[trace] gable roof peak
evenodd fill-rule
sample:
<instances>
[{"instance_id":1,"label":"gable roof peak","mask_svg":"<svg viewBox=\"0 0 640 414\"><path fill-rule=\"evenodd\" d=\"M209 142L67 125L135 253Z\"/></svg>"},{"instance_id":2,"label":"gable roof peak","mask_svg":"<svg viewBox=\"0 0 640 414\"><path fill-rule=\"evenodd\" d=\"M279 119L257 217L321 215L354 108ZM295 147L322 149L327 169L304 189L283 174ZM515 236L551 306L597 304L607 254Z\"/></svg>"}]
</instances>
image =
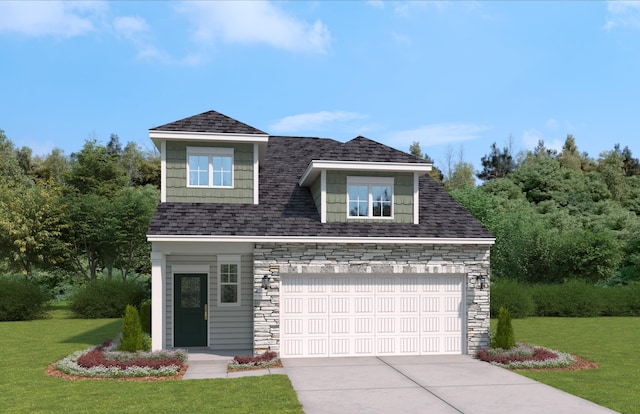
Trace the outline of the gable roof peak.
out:
<instances>
[{"instance_id":1,"label":"gable roof peak","mask_svg":"<svg viewBox=\"0 0 640 414\"><path fill-rule=\"evenodd\" d=\"M267 133L214 110L211 110L206 112L149 129L152 131L171 131L205 133L232 134L257 135L268 135Z\"/></svg>"}]
</instances>

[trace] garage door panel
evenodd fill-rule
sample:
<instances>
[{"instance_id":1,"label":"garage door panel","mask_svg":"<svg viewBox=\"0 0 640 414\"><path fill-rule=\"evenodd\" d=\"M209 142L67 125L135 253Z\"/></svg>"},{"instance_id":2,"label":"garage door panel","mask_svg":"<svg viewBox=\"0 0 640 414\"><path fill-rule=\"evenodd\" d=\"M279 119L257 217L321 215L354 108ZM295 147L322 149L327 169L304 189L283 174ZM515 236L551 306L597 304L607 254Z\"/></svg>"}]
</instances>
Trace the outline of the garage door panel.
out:
<instances>
[{"instance_id":1,"label":"garage door panel","mask_svg":"<svg viewBox=\"0 0 640 414\"><path fill-rule=\"evenodd\" d=\"M417 355L422 354L462 353L463 278L459 276L428 276L422 275L400 276L330 275L283 276L281 319L282 336L282 355L286 357L309 356Z\"/></svg>"}]
</instances>

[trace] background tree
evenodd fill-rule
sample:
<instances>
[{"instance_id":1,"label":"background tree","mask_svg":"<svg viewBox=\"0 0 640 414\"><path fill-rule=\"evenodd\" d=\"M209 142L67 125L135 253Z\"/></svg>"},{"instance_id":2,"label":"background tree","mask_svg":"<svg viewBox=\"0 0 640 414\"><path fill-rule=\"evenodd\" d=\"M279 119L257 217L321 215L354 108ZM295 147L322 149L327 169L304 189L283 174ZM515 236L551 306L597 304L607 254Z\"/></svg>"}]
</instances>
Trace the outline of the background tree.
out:
<instances>
[{"instance_id":1,"label":"background tree","mask_svg":"<svg viewBox=\"0 0 640 414\"><path fill-rule=\"evenodd\" d=\"M481 158L481 163L483 167L482 171L477 174L477 177L485 181L505 177L515 170L515 163L509 147L505 147L501 152L498 148L495 142L491 145L491 150L490 154L486 155Z\"/></svg>"},{"instance_id":2,"label":"background tree","mask_svg":"<svg viewBox=\"0 0 640 414\"><path fill-rule=\"evenodd\" d=\"M420 145L418 141L414 141L410 146L410 153L415 156L424 160L432 164L432 170L428 174L438 183L442 184L444 176L442 172L439 168L435 166L435 161L427 154L422 152Z\"/></svg>"},{"instance_id":3,"label":"background tree","mask_svg":"<svg viewBox=\"0 0 640 414\"><path fill-rule=\"evenodd\" d=\"M96 140L85 141L83 149L71 157L71 168L65 176L65 182L73 189L82 194L96 194L104 196L110 196L126 185L128 180L125 171L120 165L116 154L108 151L106 147L99 145Z\"/></svg>"},{"instance_id":4,"label":"background tree","mask_svg":"<svg viewBox=\"0 0 640 414\"><path fill-rule=\"evenodd\" d=\"M0 183L0 250L8 261L11 269L20 272L27 278L34 266L45 268L63 264L68 254L67 247L61 236L68 229L63 220L64 206L62 202L60 189L55 186L40 186L25 184L19 181L14 183Z\"/></svg>"}]
</instances>

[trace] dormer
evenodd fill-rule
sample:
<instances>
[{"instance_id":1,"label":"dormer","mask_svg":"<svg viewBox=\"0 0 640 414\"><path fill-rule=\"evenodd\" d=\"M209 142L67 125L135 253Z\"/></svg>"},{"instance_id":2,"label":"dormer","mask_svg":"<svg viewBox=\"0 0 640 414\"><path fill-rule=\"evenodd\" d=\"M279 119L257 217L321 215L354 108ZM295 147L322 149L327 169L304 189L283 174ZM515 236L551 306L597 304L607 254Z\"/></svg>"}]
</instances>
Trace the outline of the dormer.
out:
<instances>
[{"instance_id":1,"label":"dormer","mask_svg":"<svg viewBox=\"0 0 640 414\"><path fill-rule=\"evenodd\" d=\"M315 159L310 162L299 180L299 185L310 189L322 223L339 222L386 222L419 224L419 177L431 171L433 165L363 137L359 137L342 145L342 151L327 156L333 159Z\"/></svg>"},{"instance_id":2,"label":"dormer","mask_svg":"<svg viewBox=\"0 0 640 414\"><path fill-rule=\"evenodd\" d=\"M201 114L150 129L148 134L161 154L161 202L203 202L253 204L259 204L259 167L265 157L269 134L215 111L209 111Z\"/></svg>"}]
</instances>

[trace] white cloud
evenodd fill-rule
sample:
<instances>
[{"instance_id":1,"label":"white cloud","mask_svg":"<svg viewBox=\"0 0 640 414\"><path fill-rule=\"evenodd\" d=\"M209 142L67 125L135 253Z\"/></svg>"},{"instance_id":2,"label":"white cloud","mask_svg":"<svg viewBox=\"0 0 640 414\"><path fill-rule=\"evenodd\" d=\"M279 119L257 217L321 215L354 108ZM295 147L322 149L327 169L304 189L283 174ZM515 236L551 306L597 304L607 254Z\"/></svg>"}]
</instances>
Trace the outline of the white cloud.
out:
<instances>
[{"instance_id":1,"label":"white cloud","mask_svg":"<svg viewBox=\"0 0 640 414\"><path fill-rule=\"evenodd\" d=\"M129 39L138 39L139 36L148 32L149 32L149 26L143 18L130 16L115 17L113 21L113 26L117 34Z\"/></svg>"},{"instance_id":2,"label":"white cloud","mask_svg":"<svg viewBox=\"0 0 640 414\"><path fill-rule=\"evenodd\" d=\"M616 28L640 28L640 1L633 1L615 0L613 1L608 1L607 6L608 15L607 16L607 21L603 27L606 30L612 30Z\"/></svg>"},{"instance_id":3,"label":"white cloud","mask_svg":"<svg viewBox=\"0 0 640 414\"><path fill-rule=\"evenodd\" d=\"M66 38L84 35L98 30L103 14L108 10L108 3L100 1L85 2L59 1L0 1L0 32L11 32L32 37L51 36Z\"/></svg>"},{"instance_id":4,"label":"white cloud","mask_svg":"<svg viewBox=\"0 0 640 414\"><path fill-rule=\"evenodd\" d=\"M546 123L547 128L552 129L556 129L558 126L559 125L557 120L553 118L551 118L547 120Z\"/></svg>"},{"instance_id":5,"label":"white cloud","mask_svg":"<svg viewBox=\"0 0 640 414\"><path fill-rule=\"evenodd\" d=\"M270 130L280 133L296 133L310 131L317 131L329 129L335 129L336 125L342 125L347 124L352 121L367 119L367 115L352 112L340 111L320 111L322 112L308 113L289 116L275 122L270 126Z\"/></svg>"},{"instance_id":6,"label":"white cloud","mask_svg":"<svg viewBox=\"0 0 640 414\"><path fill-rule=\"evenodd\" d=\"M489 126L475 124L453 123L447 123L443 124L434 124L422 126L414 129L396 132L391 134L387 140L397 147L410 145L413 141L418 141L423 147L440 145L473 140L480 138L482 133L491 129Z\"/></svg>"},{"instance_id":7,"label":"white cloud","mask_svg":"<svg viewBox=\"0 0 640 414\"><path fill-rule=\"evenodd\" d=\"M381 0L367 0L367 4L368 4L373 7L380 9L383 9L384 7L384 2Z\"/></svg>"},{"instance_id":8,"label":"white cloud","mask_svg":"<svg viewBox=\"0 0 640 414\"><path fill-rule=\"evenodd\" d=\"M242 43L246 44L259 43L266 44L276 48L297 52L322 53L326 52L330 45L331 37L328 29L319 19L313 23L308 23L288 14L272 3L268 2L248 2L216 1L214 2L186 2L178 6L178 10L187 16L194 28L194 39L200 43L209 44L219 39L231 43Z\"/></svg>"}]
</instances>

